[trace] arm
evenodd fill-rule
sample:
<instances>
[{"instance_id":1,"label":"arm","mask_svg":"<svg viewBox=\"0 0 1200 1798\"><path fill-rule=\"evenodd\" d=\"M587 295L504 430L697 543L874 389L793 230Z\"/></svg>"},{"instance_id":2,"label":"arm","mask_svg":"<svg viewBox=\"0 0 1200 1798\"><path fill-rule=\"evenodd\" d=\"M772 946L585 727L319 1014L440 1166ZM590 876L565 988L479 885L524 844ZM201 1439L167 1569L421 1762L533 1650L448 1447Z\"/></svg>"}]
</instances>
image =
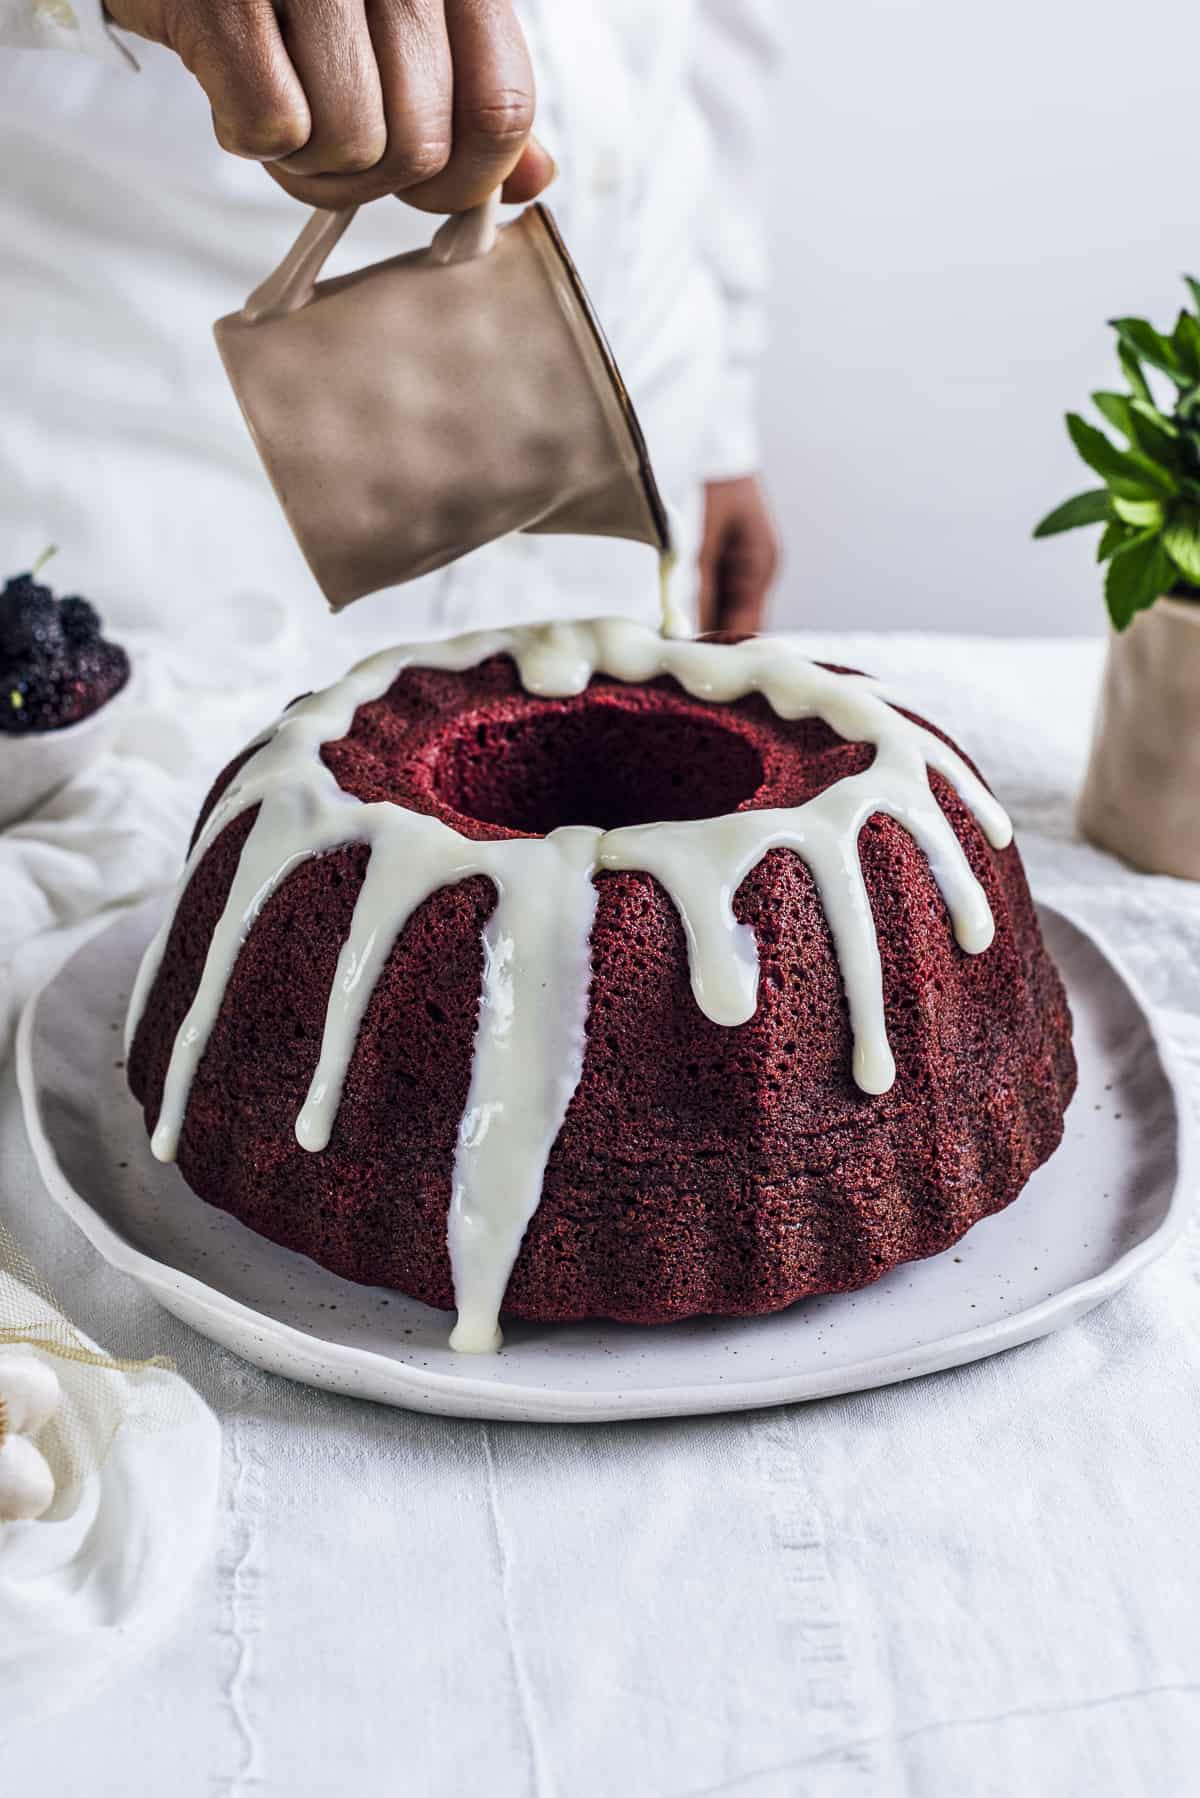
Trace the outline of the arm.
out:
<instances>
[{"instance_id":1,"label":"arm","mask_svg":"<svg viewBox=\"0 0 1200 1798\"><path fill-rule=\"evenodd\" d=\"M763 346L768 267L766 235L766 143L768 78L781 53L777 0L698 0L698 42L694 65L694 90L714 142L714 173L703 251L717 278L726 311L725 363L706 448L706 518L701 560L701 624L706 629L751 630L761 627L778 562L778 543L758 471L760 461L756 418L758 365Z\"/></svg>"}]
</instances>

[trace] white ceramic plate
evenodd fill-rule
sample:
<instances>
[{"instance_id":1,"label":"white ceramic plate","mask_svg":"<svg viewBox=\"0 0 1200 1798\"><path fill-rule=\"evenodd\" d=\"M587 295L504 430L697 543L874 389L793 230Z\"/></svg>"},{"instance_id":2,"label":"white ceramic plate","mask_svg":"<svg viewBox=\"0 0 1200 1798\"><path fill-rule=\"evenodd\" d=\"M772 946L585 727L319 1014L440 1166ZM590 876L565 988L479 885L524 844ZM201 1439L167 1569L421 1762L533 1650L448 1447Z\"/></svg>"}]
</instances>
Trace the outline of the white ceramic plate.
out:
<instances>
[{"instance_id":1,"label":"white ceramic plate","mask_svg":"<svg viewBox=\"0 0 1200 1798\"><path fill-rule=\"evenodd\" d=\"M397 1294L356 1286L265 1240L192 1194L177 1171L152 1160L137 1107L125 1088L118 1027L139 955L161 912L156 900L94 937L26 1007L18 1040L18 1071L27 1125L46 1186L107 1261L140 1281L175 1316L261 1367L312 1384L422 1411L480 1418L569 1421L699 1413L757 1407L865 1389L965 1363L1038 1337L1084 1314L1165 1249L1183 1224L1191 1196L1185 1103L1156 1026L1130 983L1093 940L1059 914L1043 907L1042 924L1067 984L1075 1017L1080 1083L1060 1149L1011 1208L977 1226L952 1251L899 1269L860 1293L808 1301L766 1319L697 1321L653 1329L614 1325L534 1326L508 1322L505 1348L496 1358L457 1357L447 1349L448 1317Z\"/></svg>"}]
</instances>

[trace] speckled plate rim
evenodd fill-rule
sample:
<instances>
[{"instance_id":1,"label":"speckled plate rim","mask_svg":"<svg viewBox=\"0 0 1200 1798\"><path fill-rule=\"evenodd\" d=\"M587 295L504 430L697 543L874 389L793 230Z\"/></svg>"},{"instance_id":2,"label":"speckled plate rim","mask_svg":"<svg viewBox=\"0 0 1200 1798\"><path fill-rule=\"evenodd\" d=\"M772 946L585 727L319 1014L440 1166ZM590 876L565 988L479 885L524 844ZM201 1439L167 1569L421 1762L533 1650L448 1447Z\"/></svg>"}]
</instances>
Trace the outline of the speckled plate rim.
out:
<instances>
[{"instance_id":1,"label":"speckled plate rim","mask_svg":"<svg viewBox=\"0 0 1200 1798\"><path fill-rule=\"evenodd\" d=\"M70 961L30 997L21 1013L16 1044L17 1079L30 1145L47 1190L107 1263L133 1278L172 1313L212 1340L269 1371L325 1389L439 1415L503 1421L588 1422L707 1414L761 1408L863 1391L960 1366L1035 1340L1085 1315L1166 1251L1181 1234L1193 1205L1200 1159L1181 1068L1138 984L1090 928L1050 904L1038 908L1087 941L1131 1001L1148 1036L1174 1109L1176 1173L1169 1201L1152 1230L1097 1273L1009 1316L898 1351L831 1368L637 1389L565 1390L547 1384L503 1385L417 1367L399 1358L310 1333L240 1302L133 1246L78 1192L61 1167L41 1114L34 1057L39 1006L45 991L71 967ZM94 935L75 954L92 946Z\"/></svg>"}]
</instances>

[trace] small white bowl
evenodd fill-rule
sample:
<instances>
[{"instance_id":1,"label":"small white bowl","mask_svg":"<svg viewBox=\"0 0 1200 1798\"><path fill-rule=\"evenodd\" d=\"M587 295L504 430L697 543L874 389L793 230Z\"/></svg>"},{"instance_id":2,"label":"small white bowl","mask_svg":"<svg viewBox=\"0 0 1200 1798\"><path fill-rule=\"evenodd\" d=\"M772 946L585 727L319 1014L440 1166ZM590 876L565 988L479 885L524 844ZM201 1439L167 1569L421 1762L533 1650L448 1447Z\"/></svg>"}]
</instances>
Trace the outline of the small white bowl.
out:
<instances>
[{"instance_id":1,"label":"small white bowl","mask_svg":"<svg viewBox=\"0 0 1200 1798\"><path fill-rule=\"evenodd\" d=\"M0 734L0 829L30 816L47 798L110 749L124 722L135 677L133 669L124 686L97 710L75 723L58 729L18 735Z\"/></svg>"}]
</instances>

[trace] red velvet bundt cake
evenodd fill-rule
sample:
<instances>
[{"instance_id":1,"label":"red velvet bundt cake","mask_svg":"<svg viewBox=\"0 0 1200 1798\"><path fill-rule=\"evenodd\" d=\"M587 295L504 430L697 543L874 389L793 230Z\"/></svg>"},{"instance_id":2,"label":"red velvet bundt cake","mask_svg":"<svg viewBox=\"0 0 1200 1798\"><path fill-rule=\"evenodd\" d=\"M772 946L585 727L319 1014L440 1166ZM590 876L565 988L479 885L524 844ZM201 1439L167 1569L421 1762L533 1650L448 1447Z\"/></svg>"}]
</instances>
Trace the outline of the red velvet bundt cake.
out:
<instances>
[{"instance_id":1,"label":"red velvet bundt cake","mask_svg":"<svg viewBox=\"0 0 1200 1798\"><path fill-rule=\"evenodd\" d=\"M1068 1003L1043 944L1007 818L969 765L941 735L887 703L869 678L811 664L785 639L726 644L668 641L636 625L616 621L489 633L377 656L332 688L298 702L216 782L170 918L147 953L131 1005L129 1075L161 1159L174 1158L198 1195L340 1274L459 1311L456 1347L494 1347L499 1311L543 1322L596 1316L654 1324L702 1313L754 1314L869 1283L903 1261L934 1254L1013 1199L1058 1144L1075 1077Z\"/></svg>"}]
</instances>

